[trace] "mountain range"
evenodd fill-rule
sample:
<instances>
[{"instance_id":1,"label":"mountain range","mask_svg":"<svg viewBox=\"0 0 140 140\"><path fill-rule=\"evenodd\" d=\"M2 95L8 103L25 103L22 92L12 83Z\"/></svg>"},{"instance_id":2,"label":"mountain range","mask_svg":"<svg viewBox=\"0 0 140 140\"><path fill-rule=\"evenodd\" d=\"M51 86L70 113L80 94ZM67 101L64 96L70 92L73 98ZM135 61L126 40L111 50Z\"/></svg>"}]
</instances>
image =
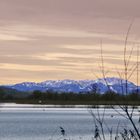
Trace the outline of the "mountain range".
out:
<instances>
[{"instance_id":1,"label":"mountain range","mask_svg":"<svg viewBox=\"0 0 140 140\"><path fill-rule=\"evenodd\" d=\"M50 80L38 83L32 82L25 82L12 85L4 85L4 87L12 89L19 91L26 92L32 92L36 90L43 91L41 92L48 91L56 91L60 93L62 92L66 92L66 93L70 92L79 93L83 93L88 92L95 91L98 93L104 94L106 92L110 89L112 91L116 93L124 93L126 90L126 81L123 79L113 77L109 77L105 79L107 80L103 79L105 78L93 80L55 80L57 81ZM128 85L128 93L130 93L134 92L137 88L137 87L134 83L127 81ZM139 88L140 90L140 87L138 87Z\"/></svg>"}]
</instances>

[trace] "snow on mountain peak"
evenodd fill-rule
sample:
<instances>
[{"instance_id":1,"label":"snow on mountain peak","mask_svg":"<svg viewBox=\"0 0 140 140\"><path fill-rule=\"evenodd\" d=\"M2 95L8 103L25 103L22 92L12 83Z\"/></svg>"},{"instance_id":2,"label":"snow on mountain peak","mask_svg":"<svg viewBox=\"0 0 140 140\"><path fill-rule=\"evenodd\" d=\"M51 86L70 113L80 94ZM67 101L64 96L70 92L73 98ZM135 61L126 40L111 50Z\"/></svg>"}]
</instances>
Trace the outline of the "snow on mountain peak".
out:
<instances>
[{"instance_id":1,"label":"snow on mountain peak","mask_svg":"<svg viewBox=\"0 0 140 140\"><path fill-rule=\"evenodd\" d=\"M21 91L30 91L30 92L35 90L46 91L48 90L60 92L73 92L78 93L83 92L89 92L96 88L97 88L100 93L104 93L108 91L108 86L106 85L109 85L111 90L116 92L118 93L122 93L122 87L125 88L125 83L127 82L123 79L112 77L107 77L106 79L102 78L95 80L71 80L67 79L63 80L59 80L53 81L55 80L50 80L38 83L30 82L25 82L13 85L7 86L8 87ZM128 81L128 91L131 92L132 92L132 90L136 89L136 85L135 85L131 82Z\"/></svg>"}]
</instances>

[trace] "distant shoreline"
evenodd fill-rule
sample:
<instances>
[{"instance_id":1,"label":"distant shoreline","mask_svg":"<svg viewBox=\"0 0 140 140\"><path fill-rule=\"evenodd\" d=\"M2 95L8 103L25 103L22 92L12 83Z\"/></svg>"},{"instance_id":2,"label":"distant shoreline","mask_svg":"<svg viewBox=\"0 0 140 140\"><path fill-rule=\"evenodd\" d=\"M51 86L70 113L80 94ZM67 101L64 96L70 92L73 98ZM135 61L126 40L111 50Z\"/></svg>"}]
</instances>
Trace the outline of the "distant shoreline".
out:
<instances>
[{"instance_id":1,"label":"distant shoreline","mask_svg":"<svg viewBox=\"0 0 140 140\"><path fill-rule=\"evenodd\" d=\"M0 108L88 108L93 106L91 105L56 105L50 104L46 105L38 104L24 104L10 103L0 103ZM104 107L104 105L100 105L100 107Z\"/></svg>"},{"instance_id":2,"label":"distant shoreline","mask_svg":"<svg viewBox=\"0 0 140 140\"><path fill-rule=\"evenodd\" d=\"M117 105L56 105L50 104L46 105L34 104L24 104L10 103L0 103L0 109L5 108L9 109L12 108L10 109L18 108L16 109L29 108L27 109L31 108L34 109L41 108L39 109L43 108L41 109L50 108L82 108L80 109L84 108L82 109L87 108L112 108L112 106L119 106ZM138 107L139 107L139 105L135 106ZM129 104L128 106L130 106Z\"/></svg>"}]
</instances>

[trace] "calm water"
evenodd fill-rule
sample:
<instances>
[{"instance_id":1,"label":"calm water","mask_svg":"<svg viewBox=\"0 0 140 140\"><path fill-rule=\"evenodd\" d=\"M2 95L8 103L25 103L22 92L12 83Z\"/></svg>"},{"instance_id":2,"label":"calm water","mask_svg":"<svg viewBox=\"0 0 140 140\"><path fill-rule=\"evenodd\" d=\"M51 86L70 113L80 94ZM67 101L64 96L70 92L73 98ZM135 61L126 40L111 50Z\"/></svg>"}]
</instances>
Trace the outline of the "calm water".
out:
<instances>
[{"instance_id":1,"label":"calm water","mask_svg":"<svg viewBox=\"0 0 140 140\"><path fill-rule=\"evenodd\" d=\"M59 140L63 139L61 135L60 128L59 129L60 126L64 128L66 132L66 138L77 140L83 139L84 140L91 140L94 135L94 129L95 127L93 119L89 112L86 108L81 109L71 108L46 108L44 109L40 108L34 109L36 108L21 108L23 109L17 108L2 108L0 112L0 140ZM106 123L110 126L108 127L112 127L114 132L118 123L119 121L120 123L120 130L123 126L128 127L129 127L129 125L126 120L118 115L117 113L110 109L106 109L105 117ZM104 109L99 109L101 115ZM137 121L137 113L135 116L135 121ZM95 108L94 110L96 114L97 113ZM106 129L106 135L108 134Z\"/></svg>"}]
</instances>

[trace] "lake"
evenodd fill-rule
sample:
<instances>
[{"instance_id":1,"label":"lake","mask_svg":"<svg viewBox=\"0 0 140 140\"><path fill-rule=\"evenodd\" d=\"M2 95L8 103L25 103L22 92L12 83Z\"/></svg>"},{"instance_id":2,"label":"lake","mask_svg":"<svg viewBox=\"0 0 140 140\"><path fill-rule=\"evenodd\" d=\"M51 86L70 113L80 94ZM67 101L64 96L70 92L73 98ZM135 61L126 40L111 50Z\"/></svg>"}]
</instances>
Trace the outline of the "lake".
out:
<instances>
[{"instance_id":1,"label":"lake","mask_svg":"<svg viewBox=\"0 0 140 140\"><path fill-rule=\"evenodd\" d=\"M94 120L92 116L89 112L91 112L89 108L52 108L37 107L37 108L29 106L20 107L13 106L4 107L6 106L0 108L0 139L3 140L60 140L66 138L64 139L77 140L92 140L92 137L94 137L94 133L95 125ZM106 109L105 112L105 121L109 128L112 128L114 133L116 132L116 128L118 124L118 122L120 123L119 127L119 131L125 127L126 128L131 127L126 119L122 117L115 111L111 109ZM60 127L63 127L65 130L65 137L62 136ZM137 123L139 113L135 113L134 119ZM100 115L102 114L104 109L100 108L99 111ZM98 114L97 109L93 109L93 111L97 116ZM108 134L107 127L106 126L105 131L106 137ZM121 112L122 111L118 109L118 111L120 111Z\"/></svg>"}]
</instances>

